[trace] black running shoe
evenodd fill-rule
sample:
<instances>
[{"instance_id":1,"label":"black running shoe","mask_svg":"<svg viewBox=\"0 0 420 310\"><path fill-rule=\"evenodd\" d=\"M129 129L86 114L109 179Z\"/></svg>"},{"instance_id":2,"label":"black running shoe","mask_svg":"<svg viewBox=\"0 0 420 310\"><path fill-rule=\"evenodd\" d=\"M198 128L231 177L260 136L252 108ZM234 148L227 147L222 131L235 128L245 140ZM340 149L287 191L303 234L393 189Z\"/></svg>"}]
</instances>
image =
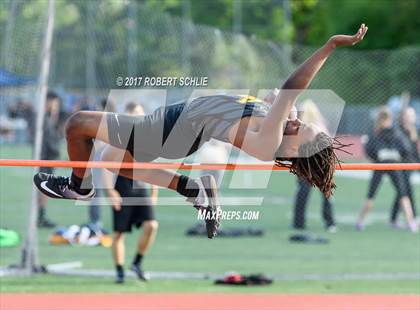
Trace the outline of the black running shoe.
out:
<instances>
[{"instance_id":1,"label":"black running shoe","mask_svg":"<svg viewBox=\"0 0 420 310\"><path fill-rule=\"evenodd\" d=\"M132 264L130 268L137 276L139 280L144 281L148 281L148 279L145 275L143 271L139 265L133 264Z\"/></svg>"},{"instance_id":2,"label":"black running shoe","mask_svg":"<svg viewBox=\"0 0 420 310\"><path fill-rule=\"evenodd\" d=\"M215 179L212 175L205 175L196 180L199 186L199 192L198 197L186 199L193 203L195 208L199 210L204 218L206 225L207 234L210 239L214 238L217 234L217 231L220 225L222 211L219 202L218 196L217 185Z\"/></svg>"},{"instance_id":3,"label":"black running shoe","mask_svg":"<svg viewBox=\"0 0 420 310\"><path fill-rule=\"evenodd\" d=\"M89 193L84 195L77 192L75 188L72 185L69 177L53 176L55 175L40 172L40 173L35 174L33 179L36 186L42 193L51 198L62 199L87 200L89 200L95 196L95 191L93 187Z\"/></svg>"},{"instance_id":4,"label":"black running shoe","mask_svg":"<svg viewBox=\"0 0 420 310\"><path fill-rule=\"evenodd\" d=\"M40 228L53 228L57 225L49 219L45 217L40 217L37 222L37 227Z\"/></svg>"},{"instance_id":5,"label":"black running shoe","mask_svg":"<svg viewBox=\"0 0 420 310\"><path fill-rule=\"evenodd\" d=\"M116 275L115 282L117 284L123 284L125 281L124 272L118 272L118 270Z\"/></svg>"}]
</instances>

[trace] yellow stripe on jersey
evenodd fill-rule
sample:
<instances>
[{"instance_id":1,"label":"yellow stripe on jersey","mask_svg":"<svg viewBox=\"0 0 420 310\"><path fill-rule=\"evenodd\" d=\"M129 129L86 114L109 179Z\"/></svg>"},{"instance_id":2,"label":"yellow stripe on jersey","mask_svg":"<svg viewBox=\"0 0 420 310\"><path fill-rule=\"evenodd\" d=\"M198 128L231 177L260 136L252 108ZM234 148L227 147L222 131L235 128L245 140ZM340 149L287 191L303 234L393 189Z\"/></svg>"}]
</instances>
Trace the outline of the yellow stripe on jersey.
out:
<instances>
[{"instance_id":1,"label":"yellow stripe on jersey","mask_svg":"<svg viewBox=\"0 0 420 310\"><path fill-rule=\"evenodd\" d=\"M238 103L245 104L249 102L263 103L265 102L253 96L247 95L240 95L238 100L237 101Z\"/></svg>"}]
</instances>

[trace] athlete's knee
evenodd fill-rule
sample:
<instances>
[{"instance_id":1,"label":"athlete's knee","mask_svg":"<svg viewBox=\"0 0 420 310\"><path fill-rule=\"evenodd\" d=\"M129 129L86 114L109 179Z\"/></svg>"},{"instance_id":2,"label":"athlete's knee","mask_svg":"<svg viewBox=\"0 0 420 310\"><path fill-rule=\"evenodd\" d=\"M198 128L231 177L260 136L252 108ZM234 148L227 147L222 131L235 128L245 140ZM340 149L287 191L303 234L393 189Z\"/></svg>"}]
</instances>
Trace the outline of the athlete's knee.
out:
<instances>
[{"instance_id":1,"label":"athlete's knee","mask_svg":"<svg viewBox=\"0 0 420 310\"><path fill-rule=\"evenodd\" d=\"M373 198L369 197L365 202L365 207L369 209L373 208L374 203Z\"/></svg>"},{"instance_id":2,"label":"athlete's knee","mask_svg":"<svg viewBox=\"0 0 420 310\"><path fill-rule=\"evenodd\" d=\"M159 226L158 222L155 220L148 220L150 221L145 221L143 224L143 228L145 232L152 233L157 231Z\"/></svg>"},{"instance_id":3,"label":"athlete's knee","mask_svg":"<svg viewBox=\"0 0 420 310\"><path fill-rule=\"evenodd\" d=\"M402 205L406 204L410 204L411 202L408 196L406 195L403 196L402 194L399 198L400 204Z\"/></svg>"},{"instance_id":4,"label":"athlete's knee","mask_svg":"<svg viewBox=\"0 0 420 310\"><path fill-rule=\"evenodd\" d=\"M104 161L112 161L114 156L113 156L111 147L110 146L106 146L103 150L101 154L101 160ZM110 170L109 168L108 170Z\"/></svg>"},{"instance_id":5,"label":"athlete's knee","mask_svg":"<svg viewBox=\"0 0 420 310\"><path fill-rule=\"evenodd\" d=\"M125 235L121 232L114 232L114 241L119 241L123 240L124 236Z\"/></svg>"},{"instance_id":6,"label":"athlete's knee","mask_svg":"<svg viewBox=\"0 0 420 310\"><path fill-rule=\"evenodd\" d=\"M65 127L66 138L71 138L75 136L76 135L80 135L81 132L83 132L83 128L88 124L89 124L89 114L85 111L80 111L71 115L67 121Z\"/></svg>"}]
</instances>

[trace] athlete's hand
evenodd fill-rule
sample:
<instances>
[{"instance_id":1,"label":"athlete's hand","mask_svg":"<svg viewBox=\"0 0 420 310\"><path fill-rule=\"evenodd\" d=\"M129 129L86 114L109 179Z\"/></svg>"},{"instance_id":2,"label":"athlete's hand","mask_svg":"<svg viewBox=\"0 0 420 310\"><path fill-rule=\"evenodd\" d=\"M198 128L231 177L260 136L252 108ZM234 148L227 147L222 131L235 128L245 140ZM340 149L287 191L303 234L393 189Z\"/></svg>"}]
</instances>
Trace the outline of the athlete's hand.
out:
<instances>
[{"instance_id":1,"label":"athlete's hand","mask_svg":"<svg viewBox=\"0 0 420 310\"><path fill-rule=\"evenodd\" d=\"M110 189L109 191L108 189L108 197L111 203L113 208L115 211L119 211L121 210L121 206L122 200L120 195L119 192L114 189Z\"/></svg>"},{"instance_id":2,"label":"athlete's hand","mask_svg":"<svg viewBox=\"0 0 420 310\"><path fill-rule=\"evenodd\" d=\"M359 29L357 33L353 35L335 35L331 37L330 42L334 44L334 46L351 46L356 44L361 41L364 37L368 30L368 27L363 24L362 24Z\"/></svg>"}]
</instances>

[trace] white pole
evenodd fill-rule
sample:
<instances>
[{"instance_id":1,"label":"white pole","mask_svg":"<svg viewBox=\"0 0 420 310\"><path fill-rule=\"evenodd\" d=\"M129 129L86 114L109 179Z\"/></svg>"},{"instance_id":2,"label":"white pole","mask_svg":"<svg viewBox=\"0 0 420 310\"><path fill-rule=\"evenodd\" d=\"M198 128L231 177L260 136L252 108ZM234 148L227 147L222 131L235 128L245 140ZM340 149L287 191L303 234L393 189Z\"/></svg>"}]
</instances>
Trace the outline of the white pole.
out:
<instances>
[{"instance_id":1,"label":"white pole","mask_svg":"<svg viewBox=\"0 0 420 310\"><path fill-rule=\"evenodd\" d=\"M41 153L45 107L46 96L47 94L50 60L50 54L53 36L55 5L55 0L48 0L48 16L47 25L44 37L44 41L41 62L41 66L36 97L37 99L37 113L33 159L40 159ZM30 275L33 271L33 268L38 265L39 261L37 250L37 226L36 226L38 215L38 203L37 199L38 195L37 189L33 186L32 193L32 197L29 216L28 229L25 246L22 255L22 262L26 270ZM40 171L38 167L35 171L36 172Z\"/></svg>"}]
</instances>

